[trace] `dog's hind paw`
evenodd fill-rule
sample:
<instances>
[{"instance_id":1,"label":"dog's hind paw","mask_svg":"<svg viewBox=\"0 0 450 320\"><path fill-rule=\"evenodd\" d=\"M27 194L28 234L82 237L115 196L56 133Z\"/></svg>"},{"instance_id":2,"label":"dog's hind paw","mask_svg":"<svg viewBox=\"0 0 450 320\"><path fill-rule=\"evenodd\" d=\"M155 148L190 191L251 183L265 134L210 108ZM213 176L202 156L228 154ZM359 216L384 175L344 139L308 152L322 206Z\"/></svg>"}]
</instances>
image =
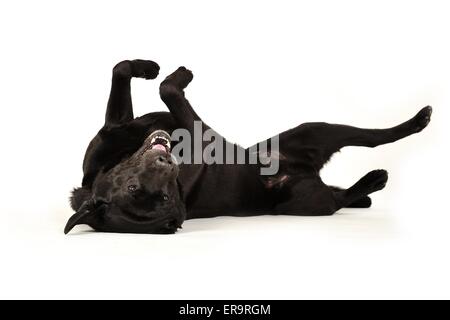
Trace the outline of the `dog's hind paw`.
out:
<instances>
[{"instance_id":1,"label":"dog's hind paw","mask_svg":"<svg viewBox=\"0 0 450 320\"><path fill-rule=\"evenodd\" d=\"M432 106L428 106L419 111L419 113L412 119L413 121L413 125L414 125L413 129L415 132L419 132L423 130L426 126L427 127L430 122L432 113Z\"/></svg>"},{"instance_id":2,"label":"dog's hind paw","mask_svg":"<svg viewBox=\"0 0 450 320\"><path fill-rule=\"evenodd\" d=\"M368 194L384 189L387 183L388 179L388 172L385 170L380 169L378 170L374 170L365 175L361 180L361 182L368 190L367 194Z\"/></svg>"}]
</instances>

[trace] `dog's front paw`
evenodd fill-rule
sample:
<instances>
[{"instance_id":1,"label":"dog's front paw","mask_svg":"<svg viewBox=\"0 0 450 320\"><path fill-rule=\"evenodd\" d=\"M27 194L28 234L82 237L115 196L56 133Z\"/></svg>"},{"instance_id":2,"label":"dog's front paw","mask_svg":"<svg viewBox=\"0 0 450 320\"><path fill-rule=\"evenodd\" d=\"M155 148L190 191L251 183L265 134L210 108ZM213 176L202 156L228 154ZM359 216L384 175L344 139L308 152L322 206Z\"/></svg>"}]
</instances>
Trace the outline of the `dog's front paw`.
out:
<instances>
[{"instance_id":1,"label":"dog's front paw","mask_svg":"<svg viewBox=\"0 0 450 320\"><path fill-rule=\"evenodd\" d=\"M427 127L430 122L432 113L432 106L428 106L419 111L419 112L412 120L414 132L418 132L422 131L425 127Z\"/></svg>"},{"instance_id":2,"label":"dog's front paw","mask_svg":"<svg viewBox=\"0 0 450 320\"><path fill-rule=\"evenodd\" d=\"M134 60L130 61L131 71L133 77L137 77L147 79L154 79L158 76L160 68L158 64L155 62L148 60L144 60L136 59L138 60Z\"/></svg>"},{"instance_id":3,"label":"dog's front paw","mask_svg":"<svg viewBox=\"0 0 450 320\"><path fill-rule=\"evenodd\" d=\"M177 89L182 90L186 88L188 84L192 81L193 77L193 73L189 70L182 66L183 67L180 67L174 72L165 79L161 84L162 86L165 85L171 85L176 87Z\"/></svg>"}]
</instances>

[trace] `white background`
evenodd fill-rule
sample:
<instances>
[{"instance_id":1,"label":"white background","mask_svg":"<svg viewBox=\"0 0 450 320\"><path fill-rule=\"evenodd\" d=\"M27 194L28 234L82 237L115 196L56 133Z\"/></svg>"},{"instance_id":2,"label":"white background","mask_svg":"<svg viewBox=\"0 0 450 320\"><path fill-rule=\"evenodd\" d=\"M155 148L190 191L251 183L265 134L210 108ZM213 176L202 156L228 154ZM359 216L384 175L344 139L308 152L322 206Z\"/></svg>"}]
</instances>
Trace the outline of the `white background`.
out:
<instances>
[{"instance_id":1,"label":"white background","mask_svg":"<svg viewBox=\"0 0 450 320\"><path fill-rule=\"evenodd\" d=\"M0 58L1 135L0 298L257 298L450 298L449 254L448 153L450 86L450 9L445 1L222 1L125 1L12 1L0 3ZM335 156L322 173L326 183L348 187L371 169L384 168L391 172L387 188L373 196L373 207L368 210L343 210L333 217L287 217L223 218L187 221L182 231L171 236L105 234L89 232L89 227L78 227L66 237L62 230L72 212L68 204L69 191L82 182L81 164L87 144L102 124L108 96L112 66L123 59L153 59L161 65L160 77L156 81L132 80L133 99L137 115L166 108L157 95L160 80L182 64L195 72L186 95L204 120L231 140L246 146L304 122L323 121L367 127L388 127L407 120L428 103L434 107L433 121L423 133L377 149L347 148Z\"/></svg>"}]
</instances>

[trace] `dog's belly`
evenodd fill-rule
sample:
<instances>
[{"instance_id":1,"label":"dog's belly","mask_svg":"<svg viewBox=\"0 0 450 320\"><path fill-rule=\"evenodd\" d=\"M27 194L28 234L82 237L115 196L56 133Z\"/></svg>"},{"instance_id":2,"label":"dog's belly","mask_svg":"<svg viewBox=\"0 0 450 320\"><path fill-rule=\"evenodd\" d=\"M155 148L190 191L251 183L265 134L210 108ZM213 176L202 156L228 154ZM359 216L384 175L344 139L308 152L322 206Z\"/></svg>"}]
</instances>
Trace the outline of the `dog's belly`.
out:
<instances>
[{"instance_id":1,"label":"dog's belly","mask_svg":"<svg viewBox=\"0 0 450 320\"><path fill-rule=\"evenodd\" d=\"M245 216L259 214L264 211L268 211L274 206L274 200L271 192L263 184L255 168L245 165L217 165L203 166L183 165L180 171L179 180L183 188L184 195L187 211L187 219L213 217L222 215L239 216Z\"/></svg>"}]
</instances>

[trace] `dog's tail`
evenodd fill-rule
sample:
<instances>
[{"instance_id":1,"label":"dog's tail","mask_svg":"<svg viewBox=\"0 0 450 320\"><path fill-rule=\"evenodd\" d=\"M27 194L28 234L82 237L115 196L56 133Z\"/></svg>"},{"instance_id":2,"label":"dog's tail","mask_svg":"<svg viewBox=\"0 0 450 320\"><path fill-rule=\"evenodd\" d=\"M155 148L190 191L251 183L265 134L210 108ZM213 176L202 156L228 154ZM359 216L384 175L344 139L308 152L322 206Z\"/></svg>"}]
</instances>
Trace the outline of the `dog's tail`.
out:
<instances>
[{"instance_id":1,"label":"dog's tail","mask_svg":"<svg viewBox=\"0 0 450 320\"><path fill-rule=\"evenodd\" d=\"M368 196L364 196L346 206L348 208L370 208L372 203L372 201L370 197ZM343 191L343 189L338 187L333 186L329 186L332 190L337 192L339 191Z\"/></svg>"},{"instance_id":2,"label":"dog's tail","mask_svg":"<svg viewBox=\"0 0 450 320\"><path fill-rule=\"evenodd\" d=\"M76 211L80 208L83 203L91 197L91 192L87 188L81 187L83 188L74 188L71 195L70 199L70 204L73 210Z\"/></svg>"}]
</instances>

